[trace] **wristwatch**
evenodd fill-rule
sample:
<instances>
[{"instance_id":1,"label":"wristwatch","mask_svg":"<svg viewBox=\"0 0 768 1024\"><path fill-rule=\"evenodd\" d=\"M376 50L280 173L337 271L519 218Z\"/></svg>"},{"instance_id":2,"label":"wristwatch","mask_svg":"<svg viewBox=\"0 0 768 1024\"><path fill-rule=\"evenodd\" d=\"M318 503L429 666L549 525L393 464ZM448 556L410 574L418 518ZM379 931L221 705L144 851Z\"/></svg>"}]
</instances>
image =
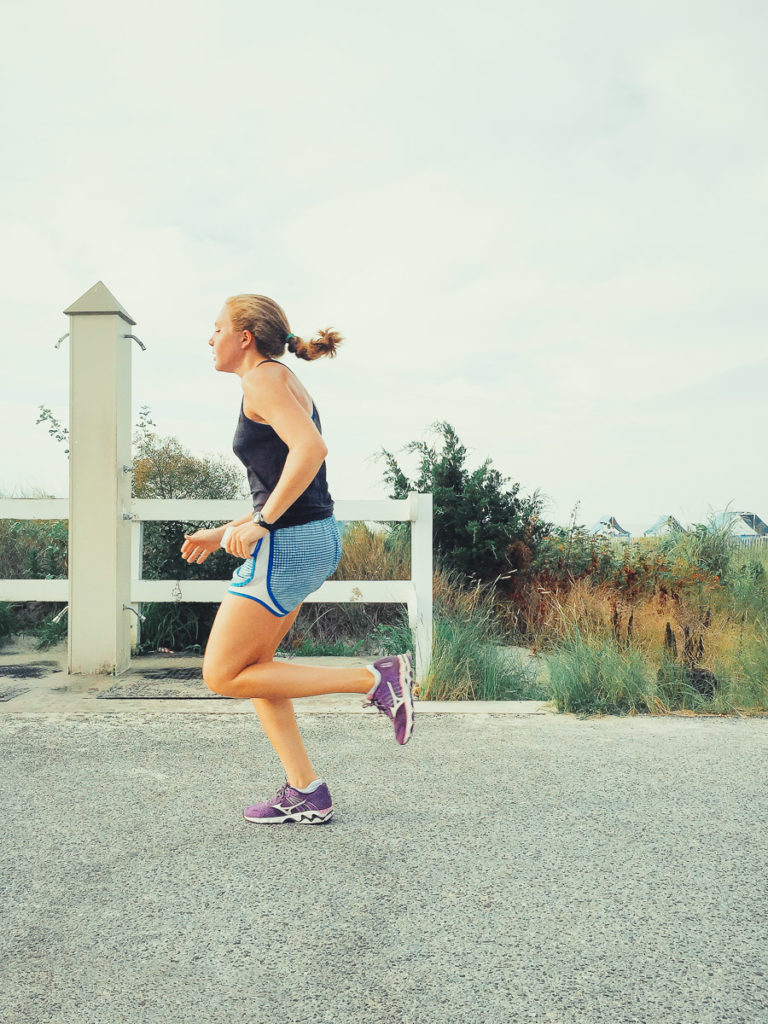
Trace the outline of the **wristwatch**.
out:
<instances>
[{"instance_id":1,"label":"wristwatch","mask_svg":"<svg viewBox=\"0 0 768 1024\"><path fill-rule=\"evenodd\" d=\"M274 524L266 522L263 518L262 512L260 509L258 513L254 513L252 517L252 521L256 524L265 528L270 532L272 532L274 528Z\"/></svg>"}]
</instances>

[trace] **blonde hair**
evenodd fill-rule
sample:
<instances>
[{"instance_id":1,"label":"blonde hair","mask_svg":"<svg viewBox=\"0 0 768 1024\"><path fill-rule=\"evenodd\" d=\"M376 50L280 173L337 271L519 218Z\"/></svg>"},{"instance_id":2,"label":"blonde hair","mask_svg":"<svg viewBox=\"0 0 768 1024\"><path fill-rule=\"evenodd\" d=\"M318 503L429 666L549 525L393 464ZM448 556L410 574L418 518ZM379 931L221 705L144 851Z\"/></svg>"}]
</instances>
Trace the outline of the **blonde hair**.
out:
<instances>
[{"instance_id":1,"label":"blonde hair","mask_svg":"<svg viewBox=\"0 0 768 1024\"><path fill-rule=\"evenodd\" d=\"M251 331L257 350L265 357L275 358L283 355L286 347L300 359L313 360L324 355L335 356L337 346L344 340L339 333L330 328L319 331L317 336L306 341L292 333L285 312L275 301L263 295L251 294L240 294L226 299L226 304L235 331Z\"/></svg>"}]
</instances>

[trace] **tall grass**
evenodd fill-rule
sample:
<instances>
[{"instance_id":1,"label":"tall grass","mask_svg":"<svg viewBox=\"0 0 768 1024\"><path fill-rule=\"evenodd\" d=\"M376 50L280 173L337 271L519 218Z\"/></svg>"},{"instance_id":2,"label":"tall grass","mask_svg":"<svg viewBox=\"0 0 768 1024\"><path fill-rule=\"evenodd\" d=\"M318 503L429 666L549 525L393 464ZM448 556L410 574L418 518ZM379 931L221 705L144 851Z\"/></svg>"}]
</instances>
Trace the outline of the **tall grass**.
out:
<instances>
[{"instance_id":1,"label":"tall grass","mask_svg":"<svg viewBox=\"0 0 768 1024\"><path fill-rule=\"evenodd\" d=\"M495 611L493 586L477 584L469 588L459 572L443 567L434 574L433 652L429 671L419 690L419 697L429 700L485 700L532 699L542 695L537 687L535 670L527 660L500 647L503 638Z\"/></svg>"},{"instance_id":2,"label":"tall grass","mask_svg":"<svg viewBox=\"0 0 768 1024\"><path fill-rule=\"evenodd\" d=\"M698 537L673 537L655 549L652 572L624 589L586 576L561 589L541 590L535 647L547 652L551 693L559 710L610 713L692 711L718 714L763 712L768 709L768 552L763 544L748 548L734 544L723 532L707 539L701 530ZM714 677L712 694L698 690L695 680L708 672Z\"/></svg>"},{"instance_id":3,"label":"tall grass","mask_svg":"<svg viewBox=\"0 0 768 1024\"><path fill-rule=\"evenodd\" d=\"M340 562L332 578L342 580L346 579L369 580L408 579L410 575L410 530L402 530L395 526L391 528L375 529L365 522L354 521L343 524L343 542Z\"/></svg>"},{"instance_id":4,"label":"tall grass","mask_svg":"<svg viewBox=\"0 0 768 1024\"><path fill-rule=\"evenodd\" d=\"M430 670L420 686L422 699L553 699L559 711L623 714L703 711L752 714L768 710L768 545L739 546L713 521L708 528L629 545L601 542L594 548L588 538L552 538L526 577L505 595L492 585L468 585L464 576L438 561L434 575L434 640ZM350 603L346 604L305 604L280 649L283 653L381 656L413 649L413 640L403 605ZM0 575L15 578L61 578L67 575L67 522L32 522L0 520ZM406 523L383 527L361 523L345 523L342 556L334 579L407 579L410 575L410 532ZM142 651L161 647L203 651L218 605L143 604ZM19 630L37 635L42 647L66 636L66 618L55 624L50 620L63 605L46 602L0 603L0 645ZM537 683L533 664L508 649L509 643L528 645L547 659L549 683ZM206 567L208 578L226 577L234 560L218 552ZM711 698L692 686L693 670L713 673L717 684ZM152 545L148 545L145 575L150 576L165 569L165 561L155 565ZM181 562L184 575L200 575L185 564Z\"/></svg>"},{"instance_id":5,"label":"tall grass","mask_svg":"<svg viewBox=\"0 0 768 1024\"><path fill-rule=\"evenodd\" d=\"M0 648L6 645L10 640L16 629L13 607L10 602L0 602Z\"/></svg>"},{"instance_id":6,"label":"tall grass","mask_svg":"<svg viewBox=\"0 0 768 1024\"><path fill-rule=\"evenodd\" d=\"M638 647L620 648L614 639L604 639L596 636L584 637L577 627L559 643L556 651L548 656L549 692L559 712L616 714L648 710L648 695L652 688L649 666L643 652Z\"/></svg>"}]
</instances>

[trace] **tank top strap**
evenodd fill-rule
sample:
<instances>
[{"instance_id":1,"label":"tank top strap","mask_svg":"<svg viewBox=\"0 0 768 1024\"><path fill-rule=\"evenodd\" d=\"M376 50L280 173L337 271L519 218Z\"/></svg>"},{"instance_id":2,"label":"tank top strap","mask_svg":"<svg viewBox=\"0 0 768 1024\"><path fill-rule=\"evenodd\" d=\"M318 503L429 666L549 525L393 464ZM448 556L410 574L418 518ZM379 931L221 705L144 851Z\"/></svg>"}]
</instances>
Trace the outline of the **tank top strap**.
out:
<instances>
[{"instance_id":1,"label":"tank top strap","mask_svg":"<svg viewBox=\"0 0 768 1024\"><path fill-rule=\"evenodd\" d=\"M296 375L292 369L285 363L280 360L273 359L271 358L267 358L255 365L259 366L267 362L271 362L276 363L283 366L287 369L293 374Z\"/></svg>"}]
</instances>

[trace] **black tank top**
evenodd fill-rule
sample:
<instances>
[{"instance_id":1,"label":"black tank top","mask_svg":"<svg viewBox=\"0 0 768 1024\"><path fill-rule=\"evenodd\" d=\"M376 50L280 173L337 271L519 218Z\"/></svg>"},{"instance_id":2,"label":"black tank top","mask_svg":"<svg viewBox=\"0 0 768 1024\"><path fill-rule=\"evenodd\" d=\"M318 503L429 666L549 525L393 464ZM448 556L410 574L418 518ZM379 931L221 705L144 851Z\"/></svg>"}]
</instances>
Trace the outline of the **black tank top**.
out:
<instances>
[{"instance_id":1,"label":"black tank top","mask_svg":"<svg viewBox=\"0 0 768 1024\"><path fill-rule=\"evenodd\" d=\"M282 473L289 448L269 424L256 422L245 415L243 400L233 442L233 451L246 468L253 499L254 512L260 510L275 487ZM333 514L334 505L326 483L326 467L324 461L311 483L274 525L279 528L297 525L328 518ZM313 401L312 419L322 433L319 414ZM276 362L279 360L262 360Z\"/></svg>"}]
</instances>

